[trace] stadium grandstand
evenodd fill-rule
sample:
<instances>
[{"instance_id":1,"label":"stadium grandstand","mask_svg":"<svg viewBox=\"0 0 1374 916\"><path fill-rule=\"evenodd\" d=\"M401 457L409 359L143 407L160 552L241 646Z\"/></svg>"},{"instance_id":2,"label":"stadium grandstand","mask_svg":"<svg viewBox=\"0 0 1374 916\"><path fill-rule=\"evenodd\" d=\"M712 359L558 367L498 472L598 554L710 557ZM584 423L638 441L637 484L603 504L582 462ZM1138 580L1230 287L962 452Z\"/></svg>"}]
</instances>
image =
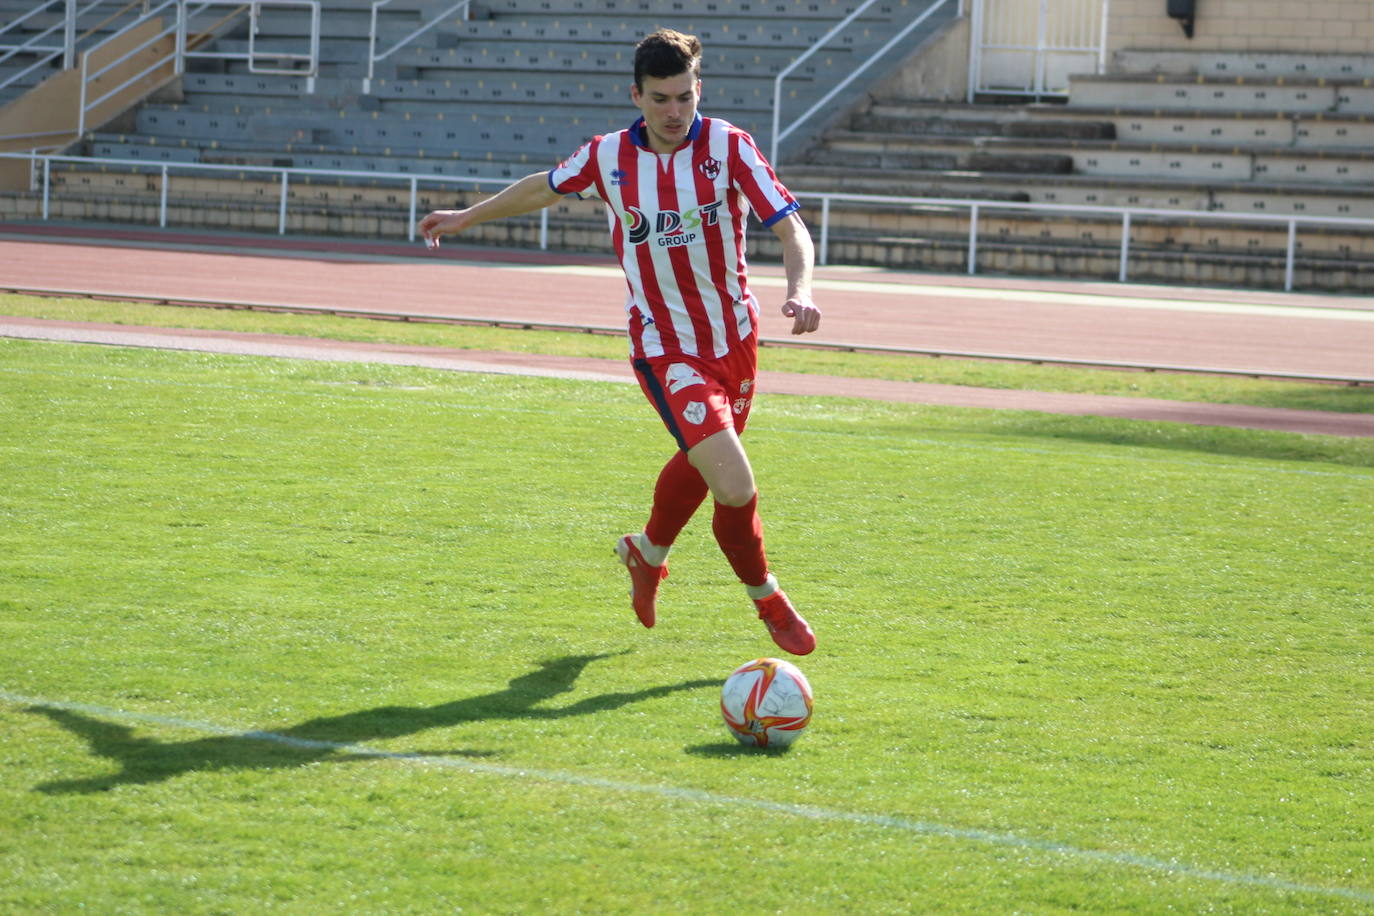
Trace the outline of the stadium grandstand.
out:
<instances>
[{"instance_id":1,"label":"stadium grandstand","mask_svg":"<svg viewBox=\"0 0 1374 916\"><path fill-rule=\"evenodd\" d=\"M989 272L1266 288L1347 291L1374 288L1374 3L1322 0L1299 4L1213 0L490 0L199 0L0 0L0 153L0 220L45 219L393 239L409 238L416 212L459 205L530 172L550 168L591 136L629 125L632 45L642 34L664 25L699 34L704 44L702 111L749 129L802 203L825 261L950 272ZM567 200L545 215L481 225L468 241L584 252L607 250L604 211L594 202ZM750 241L757 256L776 254L766 230Z\"/></svg>"}]
</instances>

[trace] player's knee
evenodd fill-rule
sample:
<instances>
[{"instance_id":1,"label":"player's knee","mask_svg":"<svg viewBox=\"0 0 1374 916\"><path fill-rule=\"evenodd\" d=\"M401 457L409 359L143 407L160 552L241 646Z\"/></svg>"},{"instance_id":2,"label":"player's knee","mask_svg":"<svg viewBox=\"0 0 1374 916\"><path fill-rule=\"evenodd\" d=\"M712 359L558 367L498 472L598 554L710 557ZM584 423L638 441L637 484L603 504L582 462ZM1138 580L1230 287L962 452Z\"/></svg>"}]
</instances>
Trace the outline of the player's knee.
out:
<instances>
[{"instance_id":1,"label":"player's knee","mask_svg":"<svg viewBox=\"0 0 1374 916\"><path fill-rule=\"evenodd\" d=\"M731 480L721 481L713 488L712 493L714 500L722 505L737 507L746 505L755 498L756 490L752 477L746 480Z\"/></svg>"}]
</instances>

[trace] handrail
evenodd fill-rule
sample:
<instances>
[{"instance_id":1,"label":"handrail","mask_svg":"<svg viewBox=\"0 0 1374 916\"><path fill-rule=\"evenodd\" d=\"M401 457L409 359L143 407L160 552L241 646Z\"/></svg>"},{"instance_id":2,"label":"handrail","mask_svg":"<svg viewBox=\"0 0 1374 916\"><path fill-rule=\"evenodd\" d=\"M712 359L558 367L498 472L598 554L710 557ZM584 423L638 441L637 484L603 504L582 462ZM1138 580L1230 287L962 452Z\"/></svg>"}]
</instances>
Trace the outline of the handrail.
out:
<instances>
[{"instance_id":1,"label":"handrail","mask_svg":"<svg viewBox=\"0 0 1374 916\"><path fill-rule=\"evenodd\" d=\"M64 68L73 67L76 41L75 25L80 16L98 6L102 0L93 0L83 9L78 9L76 0L51 0L40 4L28 13L0 28L0 33L21 24L29 18L43 11L54 3L61 3L65 6L64 20L32 36L21 45L0 45L0 48L7 48L8 52L0 56L0 64L21 52L49 52L30 65L0 82L0 90L18 81L31 72L45 65L59 55L64 57ZM53 46L36 44L60 29L64 30L64 40L62 46Z\"/></svg>"},{"instance_id":2,"label":"handrail","mask_svg":"<svg viewBox=\"0 0 1374 916\"><path fill-rule=\"evenodd\" d=\"M318 67L319 23L319 0L255 0L246 4L238 0L194 0L194 7L186 0L166 0L150 9L129 28L154 20L167 7L176 5L176 21L92 73L89 69L90 54L124 34L119 33L94 46L82 56L81 97L77 133L85 133L86 115L107 100L170 62L174 64L173 74L179 75L185 72L185 59L189 57L245 59L245 54L239 53L193 51L188 49L187 27L191 16L214 6L230 6L238 8L211 26L212 31L222 28L243 12L248 12L253 21L250 31L250 45L246 57L251 72L294 75L300 73L310 80L308 91L313 91L313 80ZM272 53L272 59L303 60L309 63L308 71L257 68L253 40L257 27L257 20L264 5L309 7L312 15L310 49L307 54ZM175 47L169 55L162 56L92 102L87 98L86 88L92 82L169 35L176 36Z\"/></svg>"},{"instance_id":3,"label":"handrail","mask_svg":"<svg viewBox=\"0 0 1374 916\"><path fill-rule=\"evenodd\" d=\"M462 8L465 13L472 0L462 0L431 19L429 22L399 41L380 55L376 53L378 14L380 8L390 4L394 0L378 0L371 5L371 22L369 35L368 72L363 81L362 94L370 94L375 71L375 65L431 29L445 19Z\"/></svg>"},{"instance_id":4,"label":"handrail","mask_svg":"<svg viewBox=\"0 0 1374 916\"><path fill-rule=\"evenodd\" d=\"M89 114L120 93L170 65L171 77L184 74L186 58L247 59L250 73L305 76L308 92L313 92L319 65L320 0L165 0L154 7L143 0L133 0L115 15L81 37L85 37L142 2L145 11L130 23L84 50L79 56L80 81L72 124L62 129L0 136L0 139L34 141L34 147L52 148L71 141L39 143L42 138L68 138L85 133ZM255 42L263 7L307 7L311 15L308 52L259 52ZM248 52L217 52L193 50L245 12L251 20ZM99 87L103 94L92 100L87 94L100 78L164 41L169 35L176 35L172 49L153 55L157 58L113 87ZM91 56L152 22L154 33L106 64L94 64ZM63 0L69 9L66 19L18 48L22 50L63 25L70 41L74 38L76 16L93 8L102 0L95 0L83 10L77 12L75 0ZM232 11L188 40L187 32L191 18L213 7L233 7ZM56 48L37 63L1 84L0 88L57 56L64 49ZM271 60L285 65L304 61L306 68L261 66L258 60ZM174 22L162 26L164 11L175 6Z\"/></svg>"},{"instance_id":5,"label":"handrail","mask_svg":"<svg viewBox=\"0 0 1374 916\"><path fill-rule=\"evenodd\" d=\"M798 198L822 201L817 263L828 264L828 242L831 202L835 201L889 205L909 205L967 209L970 214L968 274L977 273L977 230L980 211L1019 211L1115 215L1122 220L1123 232L1120 248L1118 280L1126 283L1130 250L1129 237L1133 216L1179 219L1208 219L1288 226L1284 290L1292 291L1296 258L1297 229L1300 225L1342 226L1374 230L1374 219L1203 211L1099 205L1058 204L926 197L909 197L804 191L793 193ZM312 175L336 178L353 177L409 183L409 241L414 241L419 181L441 184L508 186L510 179L349 170L180 162L158 163L132 159L114 159L29 153L0 153L0 159L25 159L42 166L42 219L49 219L51 165L55 162L94 163L161 170L163 182L159 225L166 227L168 174L172 170L276 174L282 185L279 208L278 234L285 234L289 179L293 175ZM547 249L548 208L540 210L540 249Z\"/></svg>"},{"instance_id":6,"label":"handrail","mask_svg":"<svg viewBox=\"0 0 1374 916\"><path fill-rule=\"evenodd\" d=\"M936 0L920 15L863 62L810 108L787 127L780 130L781 104L781 89L784 78L814 54L877 0L867 0L779 73L774 82L774 90L770 161L777 166L780 141L790 134L843 90L871 65L922 23L938 9L950 0Z\"/></svg>"},{"instance_id":7,"label":"handrail","mask_svg":"<svg viewBox=\"0 0 1374 916\"><path fill-rule=\"evenodd\" d=\"M89 28L81 35L77 37L77 41L87 38L98 32L106 26L115 21L131 10L135 7L144 4L144 0L129 0L126 4L118 10L108 16L104 20Z\"/></svg>"}]
</instances>

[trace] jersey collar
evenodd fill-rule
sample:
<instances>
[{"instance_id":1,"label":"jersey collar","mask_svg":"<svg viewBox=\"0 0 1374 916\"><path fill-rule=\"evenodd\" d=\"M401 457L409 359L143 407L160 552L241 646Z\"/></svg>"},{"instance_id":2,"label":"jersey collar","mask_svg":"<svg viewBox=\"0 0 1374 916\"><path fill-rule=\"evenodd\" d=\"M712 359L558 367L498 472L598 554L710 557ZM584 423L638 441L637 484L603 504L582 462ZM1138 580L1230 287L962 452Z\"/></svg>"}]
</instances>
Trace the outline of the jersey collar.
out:
<instances>
[{"instance_id":1,"label":"jersey collar","mask_svg":"<svg viewBox=\"0 0 1374 916\"><path fill-rule=\"evenodd\" d=\"M629 135L632 142L637 146L647 150L651 150L645 136L645 118L641 116L629 127ZM702 127L703 119L698 111L694 116L694 120L680 149L696 140Z\"/></svg>"}]
</instances>

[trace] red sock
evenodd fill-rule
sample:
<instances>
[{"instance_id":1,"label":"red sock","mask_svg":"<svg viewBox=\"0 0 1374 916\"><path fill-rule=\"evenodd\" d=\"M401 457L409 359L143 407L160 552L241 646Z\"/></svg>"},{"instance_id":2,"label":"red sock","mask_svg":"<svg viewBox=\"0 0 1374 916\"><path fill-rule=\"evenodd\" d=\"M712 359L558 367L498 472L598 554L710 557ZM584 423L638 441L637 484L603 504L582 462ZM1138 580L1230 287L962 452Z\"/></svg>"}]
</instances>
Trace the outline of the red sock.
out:
<instances>
[{"instance_id":1,"label":"red sock","mask_svg":"<svg viewBox=\"0 0 1374 916\"><path fill-rule=\"evenodd\" d=\"M679 451L669 460L660 473L655 488L651 513L643 532L653 544L662 547L670 547L710 491L699 472L689 463L686 452Z\"/></svg>"},{"instance_id":2,"label":"red sock","mask_svg":"<svg viewBox=\"0 0 1374 916\"><path fill-rule=\"evenodd\" d=\"M713 529L717 542L740 580L746 585L755 586L764 584L768 577L768 566L764 550L762 523L757 513L757 494L744 506L729 506L716 502L713 520Z\"/></svg>"}]
</instances>

